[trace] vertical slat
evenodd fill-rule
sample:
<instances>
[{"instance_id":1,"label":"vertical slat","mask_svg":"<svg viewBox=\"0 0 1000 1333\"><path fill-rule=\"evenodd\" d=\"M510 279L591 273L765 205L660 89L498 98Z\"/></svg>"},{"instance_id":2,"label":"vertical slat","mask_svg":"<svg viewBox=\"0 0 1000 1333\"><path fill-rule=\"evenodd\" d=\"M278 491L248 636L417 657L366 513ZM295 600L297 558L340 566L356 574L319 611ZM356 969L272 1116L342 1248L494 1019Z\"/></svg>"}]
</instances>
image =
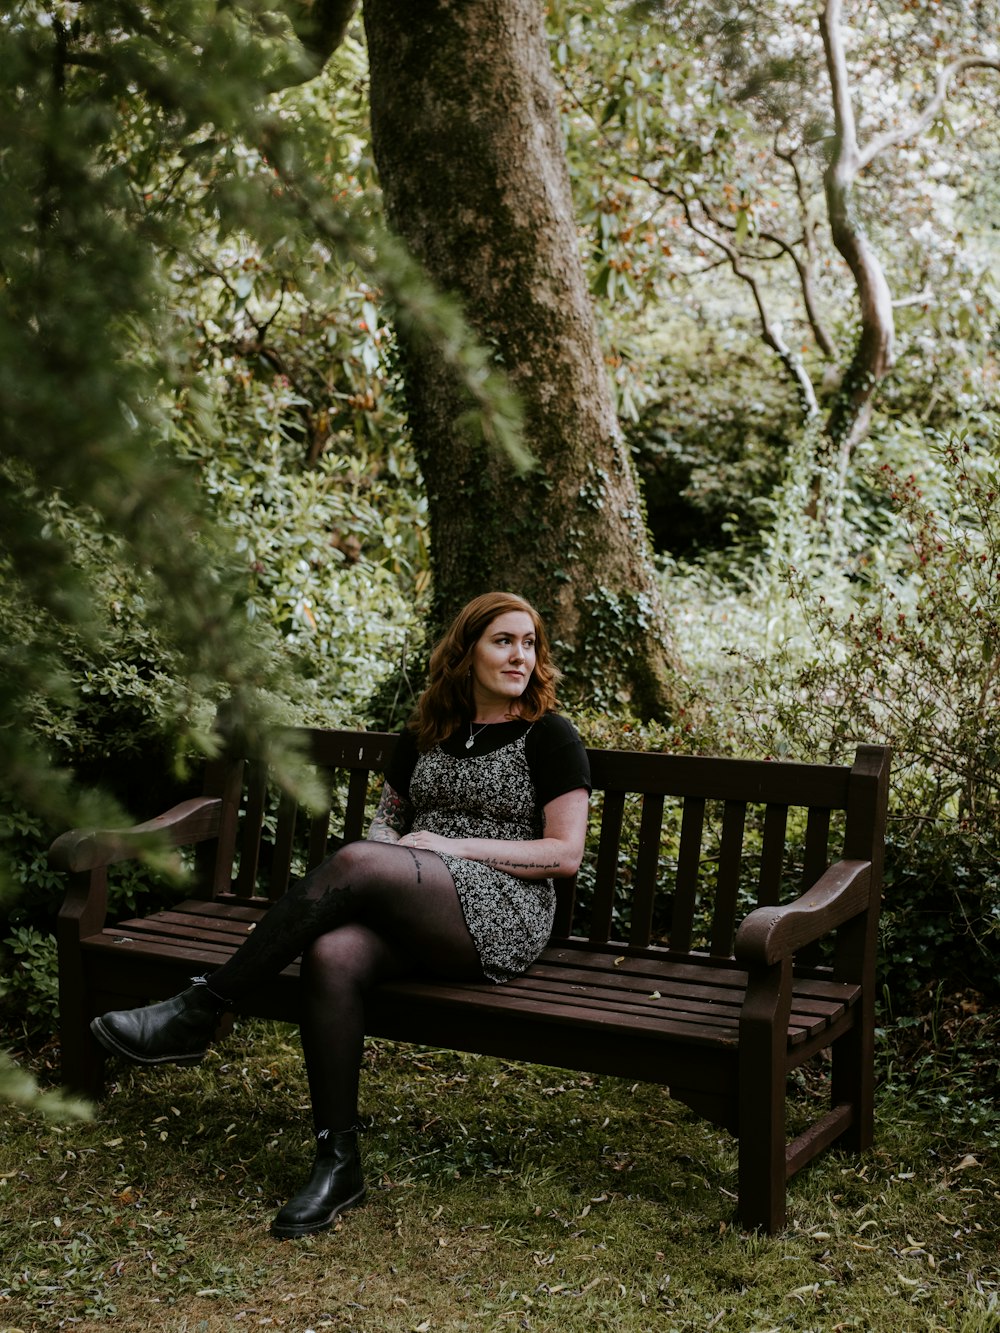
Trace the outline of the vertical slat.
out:
<instances>
[{"instance_id":1,"label":"vertical slat","mask_svg":"<svg viewBox=\"0 0 1000 1333\"><path fill-rule=\"evenodd\" d=\"M740 874L746 802L727 800L724 806L722 835L711 941L711 955L718 957L729 957L732 953L735 930L735 916Z\"/></svg>"},{"instance_id":2,"label":"vertical slat","mask_svg":"<svg viewBox=\"0 0 1000 1333\"><path fill-rule=\"evenodd\" d=\"M643 799L632 901L629 944L638 947L649 947L652 935L652 918L656 886L664 801L662 795L647 795Z\"/></svg>"},{"instance_id":3,"label":"vertical slat","mask_svg":"<svg viewBox=\"0 0 1000 1333\"><path fill-rule=\"evenodd\" d=\"M272 862L268 885L268 899L273 902L278 900L286 891L289 883L297 812L296 800L286 792L282 794L280 799Z\"/></svg>"},{"instance_id":4,"label":"vertical slat","mask_svg":"<svg viewBox=\"0 0 1000 1333\"><path fill-rule=\"evenodd\" d=\"M820 807L811 807L808 814L803 872L802 889L806 890L814 884L824 872L829 864L829 853L828 848L831 813L830 808Z\"/></svg>"},{"instance_id":5,"label":"vertical slat","mask_svg":"<svg viewBox=\"0 0 1000 1333\"><path fill-rule=\"evenodd\" d=\"M308 869L312 869L318 865L326 858L327 852L329 829L329 811L312 817L309 823L309 840L307 858Z\"/></svg>"},{"instance_id":6,"label":"vertical slat","mask_svg":"<svg viewBox=\"0 0 1000 1333\"><path fill-rule=\"evenodd\" d=\"M830 858L828 848L831 812L827 807L810 807L808 815L801 887L804 891L817 881L828 866ZM800 966L815 966L822 961L822 951L820 945L816 943L799 950L795 959Z\"/></svg>"},{"instance_id":7,"label":"vertical slat","mask_svg":"<svg viewBox=\"0 0 1000 1333\"><path fill-rule=\"evenodd\" d=\"M366 812L369 772L365 769L355 769L351 772L348 788L348 797L345 818L344 837L346 841L355 841L364 837L366 830Z\"/></svg>"},{"instance_id":8,"label":"vertical slat","mask_svg":"<svg viewBox=\"0 0 1000 1333\"><path fill-rule=\"evenodd\" d=\"M575 876L571 878L555 879L554 884L556 901L553 925L550 937L550 941L565 940L573 934L573 920L576 902L576 893L577 881Z\"/></svg>"},{"instance_id":9,"label":"vertical slat","mask_svg":"<svg viewBox=\"0 0 1000 1333\"><path fill-rule=\"evenodd\" d=\"M781 879L784 862L788 809L787 805L768 804L766 808L763 837L757 901L758 906L775 906L780 902Z\"/></svg>"},{"instance_id":10,"label":"vertical slat","mask_svg":"<svg viewBox=\"0 0 1000 1333\"><path fill-rule=\"evenodd\" d=\"M705 811L705 799L684 798L680 843L675 884L670 945L672 949L683 952L691 950L694 911L697 899L697 892Z\"/></svg>"},{"instance_id":11,"label":"vertical slat","mask_svg":"<svg viewBox=\"0 0 1000 1333\"><path fill-rule=\"evenodd\" d=\"M611 937L612 920L617 873L619 844L621 836L625 799L624 791L605 791L602 814L600 837L595 876L595 886L589 936L591 942L607 942Z\"/></svg>"},{"instance_id":12,"label":"vertical slat","mask_svg":"<svg viewBox=\"0 0 1000 1333\"><path fill-rule=\"evenodd\" d=\"M260 761L253 761L249 766L247 798L243 813L242 827L239 837L240 862L235 887L236 894L241 897L252 897L255 892L260 853L261 836L265 809L268 773L266 765Z\"/></svg>"},{"instance_id":13,"label":"vertical slat","mask_svg":"<svg viewBox=\"0 0 1000 1333\"><path fill-rule=\"evenodd\" d=\"M207 764L203 794L223 800L218 837L215 841L207 840L198 844L195 850L197 890L191 895L210 900L220 894L232 892L233 886L233 868L240 825L239 813L243 794L243 779L246 765L244 759L221 755Z\"/></svg>"}]
</instances>

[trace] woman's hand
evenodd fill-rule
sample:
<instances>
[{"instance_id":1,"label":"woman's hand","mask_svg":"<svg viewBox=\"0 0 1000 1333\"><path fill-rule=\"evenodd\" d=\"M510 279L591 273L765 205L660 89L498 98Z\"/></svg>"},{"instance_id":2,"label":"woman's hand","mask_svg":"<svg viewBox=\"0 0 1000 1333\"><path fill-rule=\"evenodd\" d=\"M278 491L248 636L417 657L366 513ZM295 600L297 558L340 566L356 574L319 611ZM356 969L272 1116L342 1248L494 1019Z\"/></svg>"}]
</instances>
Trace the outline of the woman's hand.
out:
<instances>
[{"instance_id":1,"label":"woman's hand","mask_svg":"<svg viewBox=\"0 0 1000 1333\"><path fill-rule=\"evenodd\" d=\"M429 831L424 830L408 833L399 838L398 845L415 849L421 849L441 853L449 853L456 856L461 855L459 841L442 836Z\"/></svg>"}]
</instances>

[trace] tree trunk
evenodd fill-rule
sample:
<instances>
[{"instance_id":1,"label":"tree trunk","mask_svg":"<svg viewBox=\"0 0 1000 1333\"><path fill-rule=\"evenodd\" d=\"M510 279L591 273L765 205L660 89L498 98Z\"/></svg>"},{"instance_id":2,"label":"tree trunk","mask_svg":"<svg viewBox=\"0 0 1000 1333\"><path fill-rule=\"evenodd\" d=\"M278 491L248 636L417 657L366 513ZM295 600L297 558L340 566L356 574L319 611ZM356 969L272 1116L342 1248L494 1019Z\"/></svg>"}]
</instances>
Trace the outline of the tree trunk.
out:
<instances>
[{"instance_id":1,"label":"tree trunk","mask_svg":"<svg viewBox=\"0 0 1000 1333\"><path fill-rule=\"evenodd\" d=\"M840 473L843 480L854 444L866 435L871 419L875 390L893 367L894 320L891 293L881 264L867 238L855 207L854 186L864 161L858 142L841 25L842 0L827 0L820 24L834 109L835 133L832 155L824 175L824 186L833 243L849 266L856 285L861 313L861 330L855 351L837 394L827 422L826 433L840 453Z\"/></svg>"},{"instance_id":2,"label":"tree trunk","mask_svg":"<svg viewBox=\"0 0 1000 1333\"><path fill-rule=\"evenodd\" d=\"M436 619L442 623L471 596L494 587L516 591L533 600L548 621L569 685L599 701L626 698L648 716L668 709L674 665L632 461L620 435L582 267L540 0L364 0L369 47L373 144L390 222L442 291L457 295L475 332L494 353L523 402L527 444L538 466L520 477L507 456L475 436L467 421L469 404L436 348L411 340L403 344L410 426L428 492Z\"/></svg>"}]
</instances>

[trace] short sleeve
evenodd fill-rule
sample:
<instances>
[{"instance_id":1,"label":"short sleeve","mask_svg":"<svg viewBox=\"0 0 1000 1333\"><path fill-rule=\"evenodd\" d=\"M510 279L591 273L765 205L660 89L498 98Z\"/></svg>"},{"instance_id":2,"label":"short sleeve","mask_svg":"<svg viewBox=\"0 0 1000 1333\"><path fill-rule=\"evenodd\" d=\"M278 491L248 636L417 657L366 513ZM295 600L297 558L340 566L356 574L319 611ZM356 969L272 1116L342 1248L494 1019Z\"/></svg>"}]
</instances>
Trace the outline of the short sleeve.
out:
<instances>
[{"instance_id":1,"label":"short sleeve","mask_svg":"<svg viewBox=\"0 0 1000 1333\"><path fill-rule=\"evenodd\" d=\"M526 740L526 754L539 803L543 806L567 792L582 788L591 791L591 779L588 755L581 739L573 724L559 714L549 713L533 725Z\"/></svg>"}]
</instances>

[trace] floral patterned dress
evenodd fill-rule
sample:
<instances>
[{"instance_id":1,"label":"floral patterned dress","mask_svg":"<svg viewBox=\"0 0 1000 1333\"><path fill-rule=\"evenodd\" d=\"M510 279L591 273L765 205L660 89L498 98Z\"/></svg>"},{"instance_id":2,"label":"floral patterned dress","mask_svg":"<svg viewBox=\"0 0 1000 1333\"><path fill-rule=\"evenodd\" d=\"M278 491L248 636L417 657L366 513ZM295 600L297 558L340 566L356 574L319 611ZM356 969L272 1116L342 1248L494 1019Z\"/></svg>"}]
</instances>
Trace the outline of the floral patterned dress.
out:
<instances>
[{"instance_id":1,"label":"floral patterned dress","mask_svg":"<svg viewBox=\"0 0 1000 1333\"><path fill-rule=\"evenodd\" d=\"M439 747L419 756L410 781L409 799L413 807L413 830L427 830L446 837L471 837L523 841L542 837L542 819L525 751L526 733L510 743L484 755L454 759ZM479 952L486 978L500 983L524 971L547 943L553 923L555 896L552 880L525 880L478 861L440 854L452 875L468 928Z\"/></svg>"}]
</instances>

